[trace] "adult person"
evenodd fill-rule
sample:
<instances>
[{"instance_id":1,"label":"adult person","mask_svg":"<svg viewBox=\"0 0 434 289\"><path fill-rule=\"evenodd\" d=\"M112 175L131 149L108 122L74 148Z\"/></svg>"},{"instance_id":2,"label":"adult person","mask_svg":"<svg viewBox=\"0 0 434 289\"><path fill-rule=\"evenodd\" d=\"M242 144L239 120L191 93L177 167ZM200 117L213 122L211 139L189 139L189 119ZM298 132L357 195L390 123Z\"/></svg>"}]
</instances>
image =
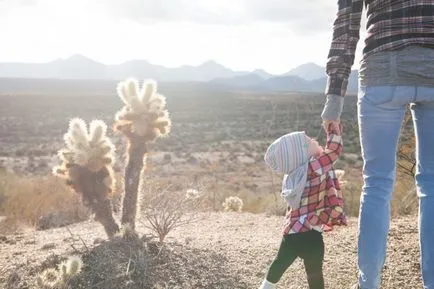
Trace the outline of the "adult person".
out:
<instances>
[{"instance_id":1,"label":"adult person","mask_svg":"<svg viewBox=\"0 0 434 289\"><path fill-rule=\"evenodd\" d=\"M395 181L396 153L400 130L407 104L411 104L411 109L415 127L417 168L415 177L419 202L419 232L422 276L425 289L434 289L434 0L338 0L338 10L333 29L333 36L326 69L328 80L326 91L327 98L322 117L326 124L331 123L337 127L341 114L349 76L354 60L355 51L359 36L360 23L363 7L367 9L367 32L359 74L358 117L362 155L364 162L363 171L364 185L362 191L359 221L358 256L359 279L354 288L375 289L380 287L382 270L385 258L390 216L390 202Z\"/></svg>"}]
</instances>

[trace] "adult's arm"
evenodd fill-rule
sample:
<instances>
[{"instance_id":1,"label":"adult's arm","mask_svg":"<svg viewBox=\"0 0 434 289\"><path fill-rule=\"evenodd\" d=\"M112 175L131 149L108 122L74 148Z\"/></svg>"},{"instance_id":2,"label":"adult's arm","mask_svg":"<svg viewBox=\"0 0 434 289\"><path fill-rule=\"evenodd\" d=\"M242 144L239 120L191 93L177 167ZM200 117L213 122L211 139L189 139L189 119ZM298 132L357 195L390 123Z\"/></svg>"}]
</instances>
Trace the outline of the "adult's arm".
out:
<instances>
[{"instance_id":1,"label":"adult's arm","mask_svg":"<svg viewBox=\"0 0 434 289\"><path fill-rule=\"evenodd\" d=\"M364 1L362 0L338 0L338 12L333 27L333 36L326 66L326 72L328 77L327 86L325 92L327 99L321 117L326 121L339 121L342 112L344 100L348 84L348 79L351 72L351 68L354 62L355 52L359 37L360 24Z\"/></svg>"}]
</instances>

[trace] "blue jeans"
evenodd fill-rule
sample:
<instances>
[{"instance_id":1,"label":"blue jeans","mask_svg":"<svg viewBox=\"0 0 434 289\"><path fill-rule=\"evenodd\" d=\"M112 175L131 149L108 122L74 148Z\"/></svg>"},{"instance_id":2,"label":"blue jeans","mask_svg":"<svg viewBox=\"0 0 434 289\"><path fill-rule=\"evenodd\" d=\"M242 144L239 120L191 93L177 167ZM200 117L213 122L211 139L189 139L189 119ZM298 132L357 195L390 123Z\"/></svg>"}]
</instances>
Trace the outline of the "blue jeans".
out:
<instances>
[{"instance_id":1,"label":"blue jeans","mask_svg":"<svg viewBox=\"0 0 434 289\"><path fill-rule=\"evenodd\" d=\"M359 88L358 111L361 144L364 163L363 173L364 183L361 199L358 248L359 284L362 289L375 289L380 288L381 274L385 258L390 216L390 202L395 183L396 153L400 131L407 104L411 104L416 136L416 156L417 160L416 183L419 200L419 232L421 255L421 265L424 284L424 289L434 289L434 87L396 86L370 86Z\"/></svg>"}]
</instances>

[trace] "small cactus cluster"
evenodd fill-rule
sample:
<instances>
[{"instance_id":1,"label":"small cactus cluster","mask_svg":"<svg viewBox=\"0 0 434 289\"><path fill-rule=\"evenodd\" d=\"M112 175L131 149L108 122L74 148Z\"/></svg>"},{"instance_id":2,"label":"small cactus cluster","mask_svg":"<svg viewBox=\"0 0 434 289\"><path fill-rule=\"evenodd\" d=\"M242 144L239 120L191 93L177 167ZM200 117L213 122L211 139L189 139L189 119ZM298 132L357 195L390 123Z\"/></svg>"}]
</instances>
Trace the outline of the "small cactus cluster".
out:
<instances>
[{"instance_id":1,"label":"small cactus cluster","mask_svg":"<svg viewBox=\"0 0 434 289\"><path fill-rule=\"evenodd\" d=\"M227 211L242 212L242 209L244 204L242 199L236 196L231 196L226 198L222 205L223 205L224 210Z\"/></svg>"},{"instance_id":2,"label":"small cactus cluster","mask_svg":"<svg viewBox=\"0 0 434 289\"><path fill-rule=\"evenodd\" d=\"M103 121L95 120L91 122L88 131L86 123L79 118L75 118L70 121L68 132L64 136L65 148L60 150L58 154L62 162L60 166L54 168L53 172L57 175L66 179L68 185L81 195L84 204L92 209L95 214L97 220L103 224L107 233L111 238L118 230L118 226L113 219L111 205L108 195L111 193L114 180L112 170L112 166L114 159L114 147L110 139L106 136L107 126Z\"/></svg>"},{"instance_id":3,"label":"small cactus cluster","mask_svg":"<svg viewBox=\"0 0 434 289\"><path fill-rule=\"evenodd\" d=\"M189 189L187 190L185 195L186 199L192 200L199 199L197 198L201 197L201 193L198 190L194 189Z\"/></svg>"},{"instance_id":4,"label":"small cactus cluster","mask_svg":"<svg viewBox=\"0 0 434 289\"><path fill-rule=\"evenodd\" d=\"M39 288L44 289L58 288L60 284L61 281L59 272L55 269L50 268L41 273L37 278L37 283L39 287Z\"/></svg>"},{"instance_id":5,"label":"small cactus cluster","mask_svg":"<svg viewBox=\"0 0 434 289\"><path fill-rule=\"evenodd\" d=\"M130 78L118 84L117 91L120 98L123 102L124 106L115 116L116 123L115 128L129 137L136 137L148 141L152 141L162 136L166 136L170 131L171 123L168 112L165 108L166 104L166 98L157 92L157 85L155 81L151 80L145 80L141 89L139 83L136 79Z\"/></svg>"},{"instance_id":6,"label":"small cactus cluster","mask_svg":"<svg viewBox=\"0 0 434 289\"><path fill-rule=\"evenodd\" d=\"M345 172L345 171L340 169L336 169L335 172L336 176L338 179L340 183L340 185L344 185L347 184L347 181L344 180Z\"/></svg>"},{"instance_id":7,"label":"small cactus cluster","mask_svg":"<svg viewBox=\"0 0 434 289\"><path fill-rule=\"evenodd\" d=\"M69 256L68 259L60 264L57 270L52 268L46 270L41 273L37 278L37 284L39 288L44 289L64 289L68 288L68 283L70 279L80 273L83 266L82 259L78 256Z\"/></svg>"}]
</instances>

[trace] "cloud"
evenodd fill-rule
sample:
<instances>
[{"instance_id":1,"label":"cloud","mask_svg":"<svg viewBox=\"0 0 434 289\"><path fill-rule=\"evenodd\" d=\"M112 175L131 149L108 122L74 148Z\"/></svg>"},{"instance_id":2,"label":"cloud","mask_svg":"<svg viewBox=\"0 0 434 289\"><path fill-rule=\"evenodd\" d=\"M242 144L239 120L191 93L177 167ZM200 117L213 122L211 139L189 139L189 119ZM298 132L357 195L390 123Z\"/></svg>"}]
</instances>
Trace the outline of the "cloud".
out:
<instances>
[{"instance_id":1,"label":"cloud","mask_svg":"<svg viewBox=\"0 0 434 289\"><path fill-rule=\"evenodd\" d=\"M204 24L233 25L240 25L263 21L268 22L276 22L290 25L295 32L300 34L309 33L317 33L330 30L332 22L336 14L337 6L333 1L315 0L304 1L288 0L125 0L121 1L115 0L104 1L105 7L111 15L118 17L125 18L141 22L169 22L186 21Z\"/></svg>"},{"instance_id":2,"label":"cloud","mask_svg":"<svg viewBox=\"0 0 434 289\"><path fill-rule=\"evenodd\" d=\"M36 5L38 1L39 0L0 0L0 3L5 4L11 5L12 4L18 6Z\"/></svg>"},{"instance_id":3,"label":"cloud","mask_svg":"<svg viewBox=\"0 0 434 289\"><path fill-rule=\"evenodd\" d=\"M127 19L147 24L153 24L163 22L179 22L184 21L207 25L247 25L260 22L269 22L287 25L297 34L303 35L307 33L314 34L330 31L337 9L336 1L314 0L190 0L92 0L94 4L99 3L99 7L113 17ZM75 2L87 2L80 0L0 0L0 6L32 6L51 1L71 5Z\"/></svg>"}]
</instances>

